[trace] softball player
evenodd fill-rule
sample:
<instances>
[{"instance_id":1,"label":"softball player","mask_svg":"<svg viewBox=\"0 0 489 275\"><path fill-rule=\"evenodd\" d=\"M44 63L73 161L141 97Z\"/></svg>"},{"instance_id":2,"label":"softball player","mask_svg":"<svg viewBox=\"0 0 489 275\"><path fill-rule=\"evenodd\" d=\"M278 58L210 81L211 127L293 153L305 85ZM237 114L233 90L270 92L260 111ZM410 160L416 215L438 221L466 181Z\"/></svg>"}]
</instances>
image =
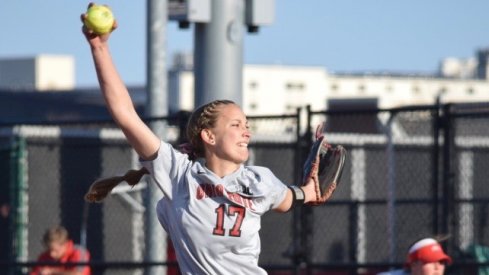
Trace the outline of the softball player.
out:
<instances>
[{"instance_id":1,"label":"softball player","mask_svg":"<svg viewBox=\"0 0 489 275\"><path fill-rule=\"evenodd\" d=\"M246 117L239 106L228 100L218 100L200 107L193 112L187 128L188 143L186 153L182 153L157 137L137 115L127 89L120 78L112 61L108 44L109 34L97 35L82 27L89 44L99 82L108 110L142 160L142 165L148 170L163 193L163 198L156 204L159 221L168 233L173 243L182 274L267 274L258 264L260 245L259 233L261 216L267 211L272 209L282 212L288 211L295 202L304 203L316 198L312 179L302 187L286 186L268 169L263 167L242 165L249 157L248 147L251 137Z\"/></svg>"}]
</instances>

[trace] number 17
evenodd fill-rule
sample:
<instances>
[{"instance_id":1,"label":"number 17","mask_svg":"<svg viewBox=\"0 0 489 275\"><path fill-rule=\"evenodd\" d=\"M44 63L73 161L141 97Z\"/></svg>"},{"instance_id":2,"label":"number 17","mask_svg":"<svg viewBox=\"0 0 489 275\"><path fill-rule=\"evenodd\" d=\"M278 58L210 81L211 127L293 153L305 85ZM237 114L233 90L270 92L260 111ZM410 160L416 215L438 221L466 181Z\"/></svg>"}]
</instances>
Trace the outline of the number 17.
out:
<instances>
[{"instance_id":1,"label":"number 17","mask_svg":"<svg viewBox=\"0 0 489 275\"><path fill-rule=\"evenodd\" d=\"M229 216L236 216L235 222L229 232L229 236L236 237L240 237L241 233L241 229L242 223L246 213L245 208L240 206L230 205L227 208L227 214L226 211L226 205L221 203L215 210L217 215L216 220L216 225L213 230L213 234L216 235L224 236L226 230L224 227L224 215L226 214Z\"/></svg>"}]
</instances>

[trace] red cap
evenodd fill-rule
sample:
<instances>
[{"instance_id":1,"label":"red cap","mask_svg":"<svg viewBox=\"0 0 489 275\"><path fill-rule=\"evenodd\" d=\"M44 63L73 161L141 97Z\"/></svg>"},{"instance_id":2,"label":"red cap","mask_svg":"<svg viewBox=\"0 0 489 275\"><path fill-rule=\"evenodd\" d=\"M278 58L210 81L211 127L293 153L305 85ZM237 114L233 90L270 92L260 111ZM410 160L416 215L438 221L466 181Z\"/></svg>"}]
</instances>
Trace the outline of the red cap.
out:
<instances>
[{"instance_id":1,"label":"red cap","mask_svg":"<svg viewBox=\"0 0 489 275\"><path fill-rule=\"evenodd\" d=\"M419 241L412 245L409 251L407 262L407 265L409 265L416 261L421 261L425 263L437 262L441 261L450 264L452 263L452 258L446 255L441 246L437 241L431 238L427 238Z\"/></svg>"}]
</instances>

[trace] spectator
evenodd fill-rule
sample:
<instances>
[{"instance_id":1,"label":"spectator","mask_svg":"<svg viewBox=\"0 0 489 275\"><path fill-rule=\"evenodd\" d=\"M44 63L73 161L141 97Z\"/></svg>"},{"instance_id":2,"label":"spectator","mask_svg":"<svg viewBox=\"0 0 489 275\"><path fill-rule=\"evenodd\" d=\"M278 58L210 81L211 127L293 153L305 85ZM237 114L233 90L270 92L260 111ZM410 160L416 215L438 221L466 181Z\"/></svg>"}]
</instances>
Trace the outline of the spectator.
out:
<instances>
[{"instance_id":1,"label":"spectator","mask_svg":"<svg viewBox=\"0 0 489 275\"><path fill-rule=\"evenodd\" d=\"M397 270L379 273L378 275L399 275L403 274L420 275L443 275L445 271L445 266L452 263L452 259L443 250L439 242L432 238L424 238L414 243L409 249L407 259L405 265L406 270Z\"/></svg>"},{"instance_id":2,"label":"spectator","mask_svg":"<svg viewBox=\"0 0 489 275\"><path fill-rule=\"evenodd\" d=\"M43 253L40 254L37 260L40 265L34 267L29 275L90 275L91 271L89 266L79 265L42 265L42 263L71 263L88 262L90 257L89 252L85 249L81 247L75 246L73 242L69 237L67 230L61 226L56 226L47 230L44 235L42 242L46 249Z\"/></svg>"}]
</instances>

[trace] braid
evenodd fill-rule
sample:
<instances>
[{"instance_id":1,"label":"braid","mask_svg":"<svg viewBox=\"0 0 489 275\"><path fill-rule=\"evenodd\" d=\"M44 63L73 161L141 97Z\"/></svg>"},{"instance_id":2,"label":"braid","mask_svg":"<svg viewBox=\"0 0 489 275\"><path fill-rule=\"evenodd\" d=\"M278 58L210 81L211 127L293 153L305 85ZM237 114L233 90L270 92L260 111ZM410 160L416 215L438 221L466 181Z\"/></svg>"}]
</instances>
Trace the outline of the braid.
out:
<instances>
[{"instance_id":1,"label":"braid","mask_svg":"<svg viewBox=\"0 0 489 275\"><path fill-rule=\"evenodd\" d=\"M198 157L204 157L204 146L200 134L203 129L208 129L214 127L219 115L219 107L224 105L235 104L232 100L216 100L201 106L194 111L190 117L187 126L186 132L187 138L192 149L192 151L189 155L190 159L194 159Z\"/></svg>"}]
</instances>

